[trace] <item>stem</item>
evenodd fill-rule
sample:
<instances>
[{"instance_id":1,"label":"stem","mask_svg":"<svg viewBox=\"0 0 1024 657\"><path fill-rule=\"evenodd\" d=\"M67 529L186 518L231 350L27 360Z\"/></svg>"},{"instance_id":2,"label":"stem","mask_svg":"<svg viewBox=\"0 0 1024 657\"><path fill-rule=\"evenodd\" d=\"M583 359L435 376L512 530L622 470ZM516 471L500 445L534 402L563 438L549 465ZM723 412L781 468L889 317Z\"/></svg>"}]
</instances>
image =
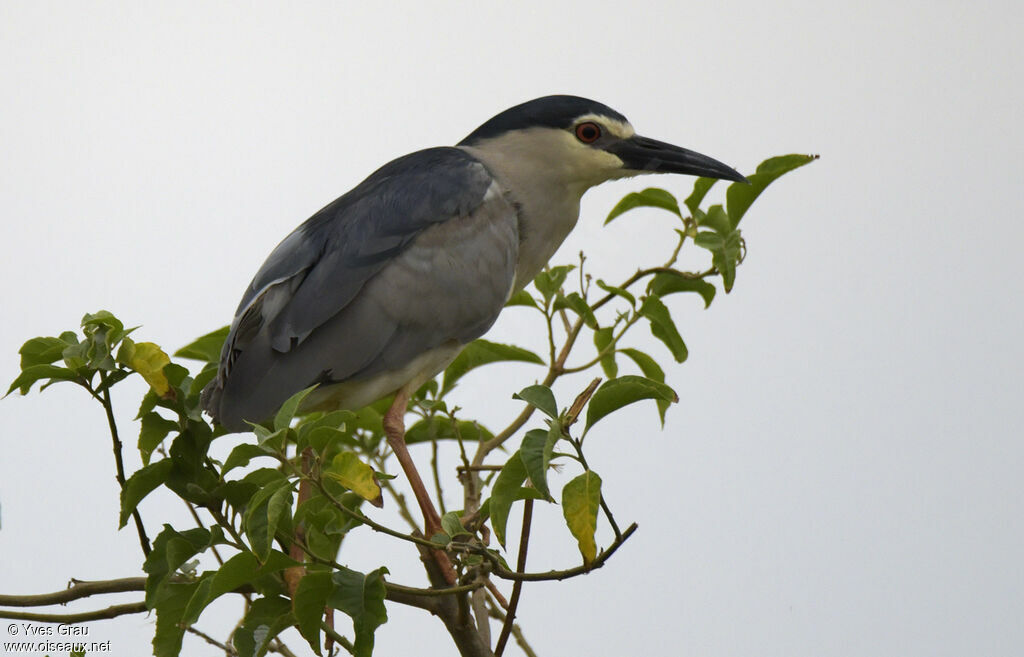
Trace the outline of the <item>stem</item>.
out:
<instances>
[{"instance_id":1,"label":"stem","mask_svg":"<svg viewBox=\"0 0 1024 657\"><path fill-rule=\"evenodd\" d=\"M642 317L639 313L634 312L633 316L627 320L617 336L614 336L607 346L599 352L596 357L584 364L579 366L562 368L561 373L566 374L576 373L584 371L599 363L602 358L614 352L618 343L624 335L626 331Z\"/></svg>"},{"instance_id":2,"label":"stem","mask_svg":"<svg viewBox=\"0 0 1024 657\"><path fill-rule=\"evenodd\" d=\"M436 440L430 442L432 449L431 468L435 486L435 490L438 502L440 514L444 516L446 512L446 508L443 495L443 491L440 478L438 459L438 445Z\"/></svg>"},{"instance_id":3,"label":"stem","mask_svg":"<svg viewBox=\"0 0 1024 657\"><path fill-rule=\"evenodd\" d=\"M403 533L375 522L362 513L349 509L342 504L329 493L320 481L313 479L313 483L333 506L349 517L359 521L374 530L415 544L424 547L428 547L436 550L439 546L426 539Z\"/></svg>"},{"instance_id":4,"label":"stem","mask_svg":"<svg viewBox=\"0 0 1024 657\"><path fill-rule=\"evenodd\" d=\"M192 503L183 499L184 502L188 508L191 515L199 528L206 529ZM217 549L216 546L211 546L210 548L217 562L222 566L224 565L224 561Z\"/></svg>"},{"instance_id":5,"label":"stem","mask_svg":"<svg viewBox=\"0 0 1024 657\"><path fill-rule=\"evenodd\" d=\"M211 645L221 650L228 656L233 656L238 654L234 648L217 640L203 632L190 625L185 627L186 631L202 639Z\"/></svg>"},{"instance_id":6,"label":"stem","mask_svg":"<svg viewBox=\"0 0 1024 657\"><path fill-rule=\"evenodd\" d=\"M349 639L338 633L325 622L321 622L321 630L336 643L344 648L351 654L355 655L355 650L354 646Z\"/></svg>"},{"instance_id":7,"label":"stem","mask_svg":"<svg viewBox=\"0 0 1024 657\"><path fill-rule=\"evenodd\" d=\"M495 657L501 657L510 634L523 584L523 580L517 580L514 584L505 619L495 650ZM524 573L528 549L529 536L533 507L533 499L526 499L524 506L522 530L516 569L518 573Z\"/></svg>"},{"instance_id":8,"label":"stem","mask_svg":"<svg viewBox=\"0 0 1024 657\"><path fill-rule=\"evenodd\" d=\"M218 525L227 530L235 542L235 547L240 550L252 552L251 548L247 547L241 536L232 524L224 516L219 509L210 505L207 509Z\"/></svg>"},{"instance_id":9,"label":"stem","mask_svg":"<svg viewBox=\"0 0 1024 657\"><path fill-rule=\"evenodd\" d=\"M122 453L122 447L113 413L111 398L106 373L101 371L100 376L102 393L99 397L91 387L87 386L94 397L98 399L104 408L112 439L116 470L116 478L123 493L126 483ZM145 557L148 557L151 551L150 543L139 512L137 508L132 511L132 515L138 534L140 546Z\"/></svg>"},{"instance_id":10,"label":"stem","mask_svg":"<svg viewBox=\"0 0 1024 657\"><path fill-rule=\"evenodd\" d=\"M563 570L554 570L543 573L521 573L507 570L494 555L484 550L475 550L474 553L480 554L489 560L492 565L492 574L500 578L513 581L559 581L582 575L586 575L596 569L600 568L635 531L638 527L634 522L607 548L603 551L589 564Z\"/></svg>"}]
</instances>

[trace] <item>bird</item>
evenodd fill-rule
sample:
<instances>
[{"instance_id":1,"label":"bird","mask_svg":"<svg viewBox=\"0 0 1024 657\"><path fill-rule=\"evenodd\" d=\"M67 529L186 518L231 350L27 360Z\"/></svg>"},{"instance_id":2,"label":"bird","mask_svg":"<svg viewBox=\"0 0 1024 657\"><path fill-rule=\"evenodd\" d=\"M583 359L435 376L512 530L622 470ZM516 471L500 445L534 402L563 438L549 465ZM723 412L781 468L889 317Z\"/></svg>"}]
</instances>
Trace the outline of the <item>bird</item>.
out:
<instances>
[{"instance_id":1,"label":"bird","mask_svg":"<svg viewBox=\"0 0 1024 657\"><path fill-rule=\"evenodd\" d=\"M674 173L745 182L743 175L712 157L637 134L624 115L602 103L577 96L553 94L516 105L484 122L455 145L422 149L389 162L298 226L272 250L242 295L221 353L217 374L202 393L202 406L227 431L242 431L272 415L292 394L316 385L302 403L305 410L357 409L394 394L394 401L382 420L387 440L411 484L424 517L427 537L441 525L404 443L404 417L411 394L443 370L467 344L484 334L495 322L509 297L529 284L545 266L578 221L581 198L588 189L604 182L643 174Z\"/></svg>"}]
</instances>

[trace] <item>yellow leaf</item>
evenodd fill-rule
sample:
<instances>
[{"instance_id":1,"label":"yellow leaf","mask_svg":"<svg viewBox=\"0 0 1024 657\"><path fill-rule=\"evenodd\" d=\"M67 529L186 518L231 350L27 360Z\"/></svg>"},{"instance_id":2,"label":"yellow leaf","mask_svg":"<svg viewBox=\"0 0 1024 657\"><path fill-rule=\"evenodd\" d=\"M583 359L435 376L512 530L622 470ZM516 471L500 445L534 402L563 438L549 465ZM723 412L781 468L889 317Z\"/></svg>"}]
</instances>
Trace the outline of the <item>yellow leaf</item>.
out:
<instances>
[{"instance_id":1,"label":"yellow leaf","mask_svg":"<svg viewBox=\"0 0 1024 657\"><path fill-rule=\"evenodd\" d=\"M170 357L157 345L150 342L140 342L134 344L126 364L132 369L141 375L157 394L164 398L170 390L169 382L163 372L164 366L170 363Z\"/></svg>"},{"instance_id":2,"label":"yellow leaf","mask_svg":"<svg viewBox=\"0 0 1024 657\"><path fill-rule=\"evenodd\" d=\"M352 452L345 451L335 456L329 468L323 474L336 481L346 488L378 507L383 507L382 492L372 468L364 463Z\"/></svg>"},{"instance_id":3,"label":"yellow leaf","mask_svg":"<svg viewBox=\"0 0 1024 657\"><path fill-rule=\"evenodd\" d=\"M595 533L600 496L601 479L595 472L587 471L572 480L563 488L562 497L563 512L569 529L577 540L585 565L589 565L596 557Z\"/></svg>"}]
</instances>

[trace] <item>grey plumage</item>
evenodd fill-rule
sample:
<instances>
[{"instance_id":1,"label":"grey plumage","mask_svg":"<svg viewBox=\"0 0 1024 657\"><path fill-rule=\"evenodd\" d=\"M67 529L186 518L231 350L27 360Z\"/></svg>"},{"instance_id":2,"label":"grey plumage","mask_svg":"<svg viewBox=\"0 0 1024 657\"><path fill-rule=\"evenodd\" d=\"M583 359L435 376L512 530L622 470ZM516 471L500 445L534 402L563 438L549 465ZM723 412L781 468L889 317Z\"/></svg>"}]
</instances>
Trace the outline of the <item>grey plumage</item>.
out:
<instances>
[{"instance_id":1,"label":"grey plumage","mask_svg":"<svg viewBox=\"0 0 1024 657\"><path fill-rule=\"evenodd\" d=\"M503 195L491 189L492 178L480 163L457 148L433 148L401 157L378 170L359 185L315 214L280 243L252 280L239 306L221 357L221 370L205 393L204 404L218 422L231 429L244 429L244 420L263 419L293 393L316 382L322 385L364 380L385 371L398 370L420 354L450 344L464 344L483 334L496 319L513 285L518 232L515 211Z\"/></svg>"},{"instance_id":2,"label":"grey plumage","mask_svg":"<svg viewBox=\"0 0 1024 657\"><path fill-rule=\"evenodd\" d=\"M402 392L389 414L400 418L408 394L447 365L464 345L483 334L494 322L510 294L534 278L576 223L581 196L592 186L611 179L653 172L683 173L739 180L744 178L720 162L691 151L636 135L624 116L601 103L573 96L548 96L516 106L483 123L456 147L429 148L394 160L304 222L275 248L249 285L239 305L221 355L219 373L203 392L203 406L217 422L234 431L270 416L291 394L317 383L319 387L306 399L306 408L357 408L392 393Z\"/></svg>"}]
</instances>

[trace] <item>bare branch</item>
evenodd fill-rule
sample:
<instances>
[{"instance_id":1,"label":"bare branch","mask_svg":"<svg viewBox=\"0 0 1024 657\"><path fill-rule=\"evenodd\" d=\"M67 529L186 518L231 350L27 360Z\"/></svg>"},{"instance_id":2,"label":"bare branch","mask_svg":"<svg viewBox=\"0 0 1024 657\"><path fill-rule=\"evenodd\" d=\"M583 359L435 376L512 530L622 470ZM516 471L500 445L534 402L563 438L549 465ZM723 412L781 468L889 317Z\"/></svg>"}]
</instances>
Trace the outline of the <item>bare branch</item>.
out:
<instances>
[{"instance_id":1,"label":"bare branch","mask_svg":"<svg viewBox=\"0 0 1024 657\"><path fill-rule=\"evenodd\" d=\"M96 611L67 614L36 613L28 612L20 612L5 610L0 610L0 618L41 622L70 624L109 619L128 614L149 612L144 602L116 605Z\"/></svg>"},{"instance_id":2,"label":"bare branch","mask_svg":"<svg viewBox=\"0 0 1024 657\"><path fill-rule=\"evenodd\" d=\"M517 580L513 586L513 591L508 606L505 620L495 648L495 657L501 657L509 637L520 597L523 584L523 580ZM524 507L522 529L517 562L517 573L523 573L525 569L533 507L533 499L526 499ZM591 386L596 388L596 384Z\"/></svg>"},{"instance_id":3,"label":"bare branch","mask_svg":"<svg viewBox=\"0 0 1024 657\"><path fill-rule=\"evenodd\" d=\"M0 606L19 607L31 607L64 604L82 598L100 594L144 591L146 577L130 577L112 580L90 581L71 580L70 586L66 589L52 593L25 595L0 595Z\"/></svg>"}]
</instances>

